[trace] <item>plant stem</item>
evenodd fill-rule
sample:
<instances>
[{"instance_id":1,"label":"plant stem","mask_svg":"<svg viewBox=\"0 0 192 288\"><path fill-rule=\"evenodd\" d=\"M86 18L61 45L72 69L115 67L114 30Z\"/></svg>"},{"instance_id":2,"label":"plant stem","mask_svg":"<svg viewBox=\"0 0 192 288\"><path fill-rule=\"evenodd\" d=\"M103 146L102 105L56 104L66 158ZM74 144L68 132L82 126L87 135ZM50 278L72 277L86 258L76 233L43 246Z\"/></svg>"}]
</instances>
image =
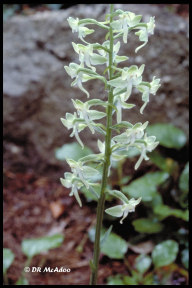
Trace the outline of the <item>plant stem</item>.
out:
<instances>
[{"instance_id":1,"label":"plant stem","mask_svg":"<svg viewBox=\"0 0 192 288\"><path fill-rule=\"evenodd\" d=\"M108 98L108 103L112 105L108 105L107 110L107 123L106 127L105 148L105 160L103 170L100 197L98 201L97 212L97 216L96 229L95 236L94 249L93 264L91 277L90 281L90 285L96 285L97 283L98 266L99 262L100 248L100 237L103 217L105 200L105 190L107 185L108 171L110 166L111 144L111 134L112 118L112 114L113 94L113 88L111 87L110 86ZM110 36L110 42L109 65L109 80L111 80L113 76L113 33L111 25L110 26L109 32ZM112 16L114 8L112 3L110 6L110 24L113 20L113 16Z\"/></svg>"}]
</instances>

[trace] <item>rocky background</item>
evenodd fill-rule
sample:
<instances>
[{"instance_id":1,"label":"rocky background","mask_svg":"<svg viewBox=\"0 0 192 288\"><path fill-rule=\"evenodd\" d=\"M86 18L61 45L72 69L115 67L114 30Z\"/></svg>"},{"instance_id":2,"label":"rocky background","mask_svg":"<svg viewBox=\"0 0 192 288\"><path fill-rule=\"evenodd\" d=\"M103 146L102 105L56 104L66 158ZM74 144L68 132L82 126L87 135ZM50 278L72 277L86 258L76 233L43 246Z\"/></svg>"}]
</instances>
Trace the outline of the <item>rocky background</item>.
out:
<instances>
[{"instance_id":1,"label":"rocky background","mask_svg":"<svg viewBox=\"0 0 192 288\"><path fill-rule=\"evenodd\" d=\"M57 161L54 153L56 148L76 140L69 137L70 133L61 123L60 117L64 117L66 112L73 112L74 110L71 99L77 98L85 100L85 95L77 88L70 86L71 80L62 67L72 62L78 62L77 54L73 50L71 42L79 42L77 35L72 33L67 21L68 16L83 18L95 18L102 21L110 5L105 4L81 4L64 10L39 12L33 15L25 16L19 15L13 17L4 23L3 38L3 101L4 107L3 111L4 157L4 168L20 171L33 170L40 174L45 174L54 171L63 171L65 163ZM165 10L158 6L145 4L116 4L114 8L132 11L137 14L143 14L143 21L148 21L150 16L155 16L156 20L155 34L150 37L147 45L136 54L134 52L139 43L134 34L130 34L127 45L123 44L119 55L126 55L130 57L127 63L122 63L126 66L134 64L138 65L145 64L144 80L149 82L154 75L161 79L161 86L156 96L151 95L151 99L142 116L139 113L139 109L142 104L140 95L133 94L130 99L130 103L137 103L139 107L127 112L124 117L133 123L139 121L143 122L147 120L151 123L162 122L169 122L181 128L188 134L188 50L189 43L188 34L188 20ZM103 92L104 86L99 82L89 81L85 86L90 92L92 98L106 99L107 95ZM84 142L96 151L95 142L98 136L90 134L86 129L81 138ZM105 31L98 30L89 38L91 42L104 42Z\"/></svg>"}]
</instances>

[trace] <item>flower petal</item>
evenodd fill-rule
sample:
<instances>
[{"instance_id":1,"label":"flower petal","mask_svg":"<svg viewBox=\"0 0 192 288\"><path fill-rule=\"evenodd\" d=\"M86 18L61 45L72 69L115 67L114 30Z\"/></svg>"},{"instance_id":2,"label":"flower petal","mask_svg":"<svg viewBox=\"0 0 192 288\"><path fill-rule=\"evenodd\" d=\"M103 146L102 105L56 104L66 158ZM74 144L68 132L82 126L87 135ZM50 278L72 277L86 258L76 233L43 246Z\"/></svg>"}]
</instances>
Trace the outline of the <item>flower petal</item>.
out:
<instances>
[{"instance_id":1,"label":"flower petal","mask_svg":"<svg viewBox=\"0 0 192 288\"><path fill-rule=\"evenodd\" d=\"M122 206L123 205L119 205L112 207L105 210L106 213L112 216L117 217L121 217L123 215Z\"/></svg>"}]
</instances>

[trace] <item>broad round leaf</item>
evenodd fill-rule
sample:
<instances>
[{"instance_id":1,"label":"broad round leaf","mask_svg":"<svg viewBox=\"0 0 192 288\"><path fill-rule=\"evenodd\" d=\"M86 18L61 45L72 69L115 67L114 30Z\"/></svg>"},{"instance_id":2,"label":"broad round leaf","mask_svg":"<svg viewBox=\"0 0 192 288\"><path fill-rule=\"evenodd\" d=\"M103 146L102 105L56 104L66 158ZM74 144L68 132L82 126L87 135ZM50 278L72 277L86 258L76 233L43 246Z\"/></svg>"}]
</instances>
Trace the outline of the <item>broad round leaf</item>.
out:
<instances>
[{"instance_id":1,"label":"broad round leaf","mask_svg":"<svg viewBox=\"0 0 192 288\"><path fill-rule=\"evenodd\" d=\"M101 249L101 253L102 253L112 259L123 259L125 254L126 253L128 248L128 244L126 241L116 234L111 232L108 236L104 243L102 244ZM94 227L90 229L89 228L88 234L91 241L94 242L95 238L95 227ZM106 230L102 228L101 233L101 239L102 239L104 235Z\"/></svg>"},{"instance_id":2,"label":"broad round leaf","mask_svg":"<svg viewBox=\"0 0 192 288\"><path fill-rule=\"evenodd\" d=\"M166 205L160 204L155 206L153 212L158 215L160 220L166 219L165 218L170 216L174 216L178 218L185 220L183 221L188 221L189 219L189 211L187 210L184 211L179 209L174 209Z\"/></svg>"},{"instance_id":3,"label":"broad round leaf","mask_svg":"<svg viewBox=\"0 0 192 288\"><path fill-rule=\"evenodd\" d=\"M133 221L132 223L134 227L134 228L137 232L150 234L155 233L161 232L164 227L164 225L162 223L154 221L154 220L146 218L141 218Z\"/></svg>"},{"instance_id":4,"label":"broad round leaf","mask_svg":"<svg viewBox=\"0 0 192 288\"><path fill-rule=\"evenodd\" d=\"M189 163L187 163L180 177L179 182L179 186L180 190L184 193L188 193L189 187Z\"/></svg>"},{"instance_id":5,"label":"broad round leaf","mask_svg":"<svg viewBox=\"0 0 192 288\"><path fill-rule=\"evenodd\" d=\"M30 258L31 258L36 255L46 251L50 249L60 247L64 239L64 236L60 234L54 234L56 235L41 237L42 238L30 239L26 239L22 241L22 250L25 255Z\"/></svg>"},{"instance_id":6,"label":"broad round leaf","mask_svg":"<svg viewBox=\"0 0 192 288\"><path fill-rule=\"evenodd\" d=\"M124 285L124 283L122 279L123 275L117 274L118 275L108 277L107 280L107 285Z\"/></svg>"},{"instance_id":7,"label":"broad round leaf","mask_svg":"<svg viewBox=\"0 0 192 288\"><path fill-rule=\"evenodd\" d=\"M130 197L137 198L142 197L142 201L147 202L147 201L151 201L156 194L157 196L157 187L168 179L169 175L168 173L164 172L151 172L153 173L148 173L142 177L139 178L131 182L132 183L127 186L124 186L122 190L126 195L127 193Z\"/></svg>"},{"instance_id":8,"label":"broad round leaf","mask_svg":"<svg viewBox=\"0 0 192 288\"><path fill-rule=\"evenodd\" d=\"M12 251L11 250L7 248L3 248L3 274L5 274L7 270L11 265L14 259L14 255Z\"/></svg>"},{"instance_id":9,"label":"broad round leaf","mask_svg":"<svg viewBox=\"0 0 192 288\"><path fill-rule=\"evenodd\" d=\"M127 252L128 246L127 242L121 238L121 237L114 233L111 233L108 237L104 243L101 248L101 252L105 255L106 255L110 258L115 259L123 259L126 252Z\"/></svg>"},{"instance_id":10,"label":"broad round leaf","mask_svg":"<svg viewBox=\"0 0 192 288\"><path fill-rule=\"evenodd\" d=\"M142 254L138 256L135 261L135 267L139 273L140 272L142 274L143 274L148 270L151 265L152 261L150 257L147 255Z\"/></svg>"},{"instance_id":11,"label":"broad round leaf","mask_svg":"<svg viewBox=\"0 0 192 288\"><path fill-rule=\"evenodd\" d=\"M168 265L174 262L177 256L179 250L179 246L177 242L173 240L167 240L163 242L155 246L155 247L152 253L152 259L155 266L157 268Z\"/></svg>"},{"instance_id":12,"label":"broad round leaf","mask_svg":"<svg viewBox=\"0 0 192 288\"><path fill-rule=\"evenodd\" d=\"M188 269L189 265L189 248L188 250L187 248L183 250L181 254L181 259L183 264L186 269Z\"/></svg>"},{"instance_id":13,"label":"broad round leaf","mask_svg":"<svg viewBox=\"0 0 192 288\"><path fill-rule=\"evenodd\" d=\"M171 124L161 123L156 123L158 124L149 125L146 129L147 134L156 136L156 140L159 141L162 146L169 148L181 149L186 143L187 139L185 133L180 129Z\"/></svg>"},{"instance_id":14,"label":"broad round leaf","mask_svg":"<svg viewBox=\"0 0 192 288\"><path fill-rule=\"evenodd\" d=\"M76 161L80 159L81 158L93 153L93 151L89 148L85 146L83 150L82 148L78 143L74 142L72 143L63 145L62 147L56 149L55 154L56 159L60 160L62 161L70 158Z\"/></svg>"},{"instance_id":15,"label":"broad round leaf","mask_svg":"<svg viewBox=\"0 0 192 288\"><path fill-rule=\"evenodd\" d=\"M178 163L171 158L164 158L160 153L155 150L149 154L149 156L150 160L158 167L162 170L170 174L171 175L177 172L178 170Z\"/></svg>"}]
</instances>

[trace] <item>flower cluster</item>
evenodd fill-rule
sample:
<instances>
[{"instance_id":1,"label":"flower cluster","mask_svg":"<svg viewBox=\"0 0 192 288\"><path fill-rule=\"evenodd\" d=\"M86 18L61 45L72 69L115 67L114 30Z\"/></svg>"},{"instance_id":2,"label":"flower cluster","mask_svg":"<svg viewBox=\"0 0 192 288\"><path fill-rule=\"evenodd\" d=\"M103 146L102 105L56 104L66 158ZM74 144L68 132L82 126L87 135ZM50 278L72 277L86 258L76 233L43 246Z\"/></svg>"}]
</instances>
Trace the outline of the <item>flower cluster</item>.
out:
<instances>
[{"instance_id":1,"label":"flower cluster","mask_svg":"<svg viewBox=\"0 0 192 288\"><path fill-rule=\"evenodd\" d=\"M67 73L73 80L70 86L77 86L89 99L90 95L83 85L86 81L97 79L103 82L107 91L112 91L113 97L111 102L94 99L83 102L78 99L71 99L76 110L73 114L66 113L65 118L61 118L62 123L68 130L72 130L70 136L74 137L84 149L84 145L78 134L86 128L90 130L93 135L96 132L100 133L106 137L108 128L119 134L110 138L108 174L109 176L112 161L118 161L125 158L130 149L135 148L139 151L140 155L135 166L137 170L143 160L149 160L147 153L153 151L158 144L154 136L148 136L145 130L149 122L132 124L122 120L122 109L132 109L136 105L128 102L134 88L141 92L141 98L144 103L140 109L140 113L143 114L144 109L149 101L150 94L155 95L160 86L160 80L154 76L151 82L147 82L143 81L144 64L139 67L135 65L131 65L127 67L117 68L118 64L129 59L127 56L118 55L122 44L117 39L122 37L124 43L126 43L131 31L134 30L135 34L142 43L135 51L136 53L147 44L149 35L153 34L155 25L155 18L151 17L147 23L141 22L142 16L134 13L118 9L114 13L112 23L107 15L105 21L101 22L90 18L84 19L69 17L68 21L73 33L78 33L78 37L84 43L72 43L73 48L79 58L79 63L70 63L69 66L64 66ZM71 188L70 196L74 195L80 206L82 206L78 191L84 187L98 196L94 189L94 185L100 185L96 182L102 176L93 164L103 165L106 161L106 143L98 139L98 143L99 153L86 156L76 161L68 158L67 162L71 168L71 172L66 172L60 182L67 188ZM113 216L122 217L121 222L127 216L129 212L134 212L136 206L140 203L141 199L128 199L122 192L115 190L110 190L109 193L121 200L123 204L105 210L105 212ZM106 30L107 34L103 43L89 43L84 39L95 31L87 26L95 25ZM98 121L108 116L109 106L112 111L112 115L116 113L116 124L107 128ZM95 65L106 65L103 74L98 74ZM113 38L113 48L108 38L112 30ZM105 111L98 111L92 106L99 106ZM110 74L110 69L114 70L111 78ZM103 76L108 72L108 77Z\"/></svg>"},{"instance_id":2,"label":"flower cluster","mask_svg":"<svg viewBox=\"0 0 192 288\"><path fill-rule=\"evenodd\" d=\"M142 19L142 15L135 15L135 13L125 11L125 12L119 9L115 12L119 15L119 19L114 21L113 20L112 26L116 32L123 36L123 42L127 44L127 39L129 31L136 29L140 31L135 32L135 35L139 36L139 40L144 43L138 47L137 47L135 51L136 53L143 47L147 44L148 40L148 34L152 34L154 33L155 23L155 17L150 17L150 21L147 23L140 23L141 19Z\"/></svg>"},{"instance_id":3,"label":"flower cluster","mask_svg":"<svg viewBox=\"0 0 192 288\"><path fill-rule=\"evenodd\" d=\"M62 185L66 187L67 188L71 188L71 192L70 192L69 196L73 196L74 195L76 199L80 206L81 208L82 204L78 193L78 190L84 186L88 189L89 189L91 185L95 184L90 182L93 177L99 173L97 170L91 167L85 165L80 161L75 161L72 159L68 159L67 162L71 168L72 173L67 172L64 174L65 178L60 178Z\"/></svg>"},{"instance_id":4,"label":"flower cluster","mask_svg":"<svg viewBox=\"0 0 192 288\"><path fill-rule=\"evenodd\" d=\"M64 126L69 130L69 129L73 129L72 133L70 134L70 138L71 137L75 136L80 145L84 148L84 145L79 136L79 133L87 127L89 128L93 135L95 132L95 130L105 134L105 132L101 127L100 129L101 124L98 123L98 124L93 121L93 120L97 120L101 119L106 116L105 112L95 110L89 108L94 105L100 105L105 106L105 104L107 104L102 101L97 99L93 99L84 103L82 101L78 100L72 100L74 106L77 110L78 111L73 113L75 114L67 113L66 114L66 118L61 118L61 120Z\"/></svg>"}]
</instances>

